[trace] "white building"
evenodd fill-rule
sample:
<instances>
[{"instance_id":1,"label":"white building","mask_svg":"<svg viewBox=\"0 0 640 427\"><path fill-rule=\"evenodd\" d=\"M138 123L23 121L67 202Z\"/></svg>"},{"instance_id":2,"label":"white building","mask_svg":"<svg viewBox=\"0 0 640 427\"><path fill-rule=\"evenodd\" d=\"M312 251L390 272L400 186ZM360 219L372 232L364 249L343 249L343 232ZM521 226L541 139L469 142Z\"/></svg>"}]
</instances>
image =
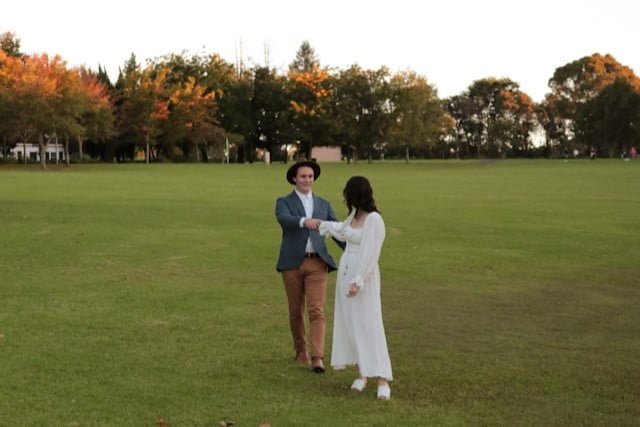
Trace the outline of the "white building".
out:
<instances>
[{"instance_id":1,"label":"white building","mask_svg":"<svg viewBox=\"0 0 640 427\"><path fill-rule=\"evenodd\" d=\"M26 155L27 162L40 162L40 149L38 144L28 143L24 144L19 142L15 147L10 150L10 156L15 158L20 162L24 162L24 158ZM60 143L48 143L45 148L46 162L53 162L64 161L64 146Z\"/></svg>"},{"instance_id":2,"label":"white building","mask_svg":"<svg viewBox=\"0 0 640 427\"><path fill-rule=\"evenodd\" d=\"M341 148L337 146L319 146L315 147L312 147L311 157L319 162L340 162L342 158Z\"/></svg>"}]
</instances>

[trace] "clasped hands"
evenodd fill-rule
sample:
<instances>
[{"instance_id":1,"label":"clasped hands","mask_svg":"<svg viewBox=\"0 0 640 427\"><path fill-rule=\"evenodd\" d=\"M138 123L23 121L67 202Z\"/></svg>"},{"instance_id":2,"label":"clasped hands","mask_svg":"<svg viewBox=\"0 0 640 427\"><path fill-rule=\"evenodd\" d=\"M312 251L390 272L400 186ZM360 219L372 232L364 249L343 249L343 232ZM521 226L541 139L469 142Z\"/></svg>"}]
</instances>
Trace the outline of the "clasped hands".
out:
<instances>
[{"instance_id":1,"label":"clasped hands","mask_svg":"<svg viewBox=\"0 0 640 427\"><path fill-rule=\"evenodd\" d=\"M323 222L319 219L313 218L308 218L304 220L304 226L309 229L312 230L318 230L321 222Z\"/></svg>"},{"instance_id":2,"label":"clasped hands","mask_svg":"<svg viewBox=\"0 0 640 427\"><path fill-rule=\"evenodd\" d=\"M318 230L320 225L322 221L320 219L312 218L306 218L303 223L305 227L311 230ZM346 297L353 297L357 295L359 291L359 287L355 283L351 283Z\"/></svg>"}]
</instances>

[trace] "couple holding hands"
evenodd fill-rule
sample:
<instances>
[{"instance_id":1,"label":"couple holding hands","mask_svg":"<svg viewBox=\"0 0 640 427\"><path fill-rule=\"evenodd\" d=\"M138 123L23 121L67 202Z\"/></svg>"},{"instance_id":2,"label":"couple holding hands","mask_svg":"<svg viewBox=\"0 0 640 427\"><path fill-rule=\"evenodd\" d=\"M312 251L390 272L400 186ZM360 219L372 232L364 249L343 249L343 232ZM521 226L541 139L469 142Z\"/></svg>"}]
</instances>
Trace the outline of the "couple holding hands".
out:
<instances>
[{"instance_id":1,"label":"couple holding hands","mask_svg":"<svg viewBox=\"0 0 640 427\"><path fill-rule=\"evenodd\" d=\"M286 175L287 181L296 187L289 195L279 198L276 203L276 217L282 229L282 240L277 266L282 275L288 301L290 327L297 361L311 366L313 373L324 373L324 344L325 330L324 307L328 272L338 269L336 286L331 366L335 369L342 369L350 365L358 365L359 375L350 386L352 390L363 391L369 378L378 378L377 398L384 400L390 399L391 392L389 384L393 377L382 318L380 291L380 275L378 262L385 234L384 222L376 206L371 185L365 177L355 176L347 181L343 193L349 212L345 220L339 223L328 201L312 193L313 182L320 176L321 170L317 162L299 161L289 168ZM324 238L328 234L345 250L337 267L327 250ZM309 319L311 346L311 360L308 353L304 318L305 304Z\"/></svg>"}]
</instances>

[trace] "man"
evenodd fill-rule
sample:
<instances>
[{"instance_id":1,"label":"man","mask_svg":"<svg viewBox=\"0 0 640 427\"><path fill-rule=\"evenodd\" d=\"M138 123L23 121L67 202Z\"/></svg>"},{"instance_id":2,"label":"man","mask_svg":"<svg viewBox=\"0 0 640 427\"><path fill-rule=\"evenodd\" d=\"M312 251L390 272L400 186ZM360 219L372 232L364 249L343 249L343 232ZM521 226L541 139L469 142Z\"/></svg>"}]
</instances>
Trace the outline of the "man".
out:
<instances>
[{"instance_id":1,"label":"man","mask_svg":"<svg viewBox=\"0 0 640 427\"><path fill-rule=\"evenodd\" d=\"M321 170L316 162L300 161L289 168L286 175L287 181L296 187L289 195L276 199L276 217L282 229L282 241L276 269L282 274L288 301L290 327L296 354L295 359L300 363L309 364L304 318L305 299L309 318L312 356L311 361L312 370L316 373L325 373L323 364L325 328L324 309L327 280L327 273L336 269L335 262L328 252L324 240L317 231L321 220L337 220L329 201L312 194L312 187L315 180L320 176Z\"/></svg>"}]
</instances>

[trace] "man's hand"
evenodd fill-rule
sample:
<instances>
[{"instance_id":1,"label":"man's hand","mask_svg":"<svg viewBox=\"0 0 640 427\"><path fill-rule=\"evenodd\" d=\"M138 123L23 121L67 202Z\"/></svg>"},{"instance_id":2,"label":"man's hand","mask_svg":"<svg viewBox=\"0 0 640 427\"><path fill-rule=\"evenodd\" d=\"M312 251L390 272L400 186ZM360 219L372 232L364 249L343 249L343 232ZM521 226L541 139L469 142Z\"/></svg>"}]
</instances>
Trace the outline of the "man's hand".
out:
<instances>
[{"instance_id":1,"label":"man's hand","mask_svg":"<svg viewBox=\"0 0 640 427\"><path fill-rule=\"evenodd\" d=\"M355 284L357 283L351 283L348 291L347 296L349 298L353 297L357 295L359 291L359 287Z\"/></svg>"},{"instance_id":2,"label":"man's hand","mask_svg":"<svg viewBox=\"0 0 640 427\"><path fill-rule=\"evenodd\" d=\"M320 225L321 221L320 219L310 218L308 218L303 221L305 227L311 230L318 230Z\"/></svg>"}]
</instances>

